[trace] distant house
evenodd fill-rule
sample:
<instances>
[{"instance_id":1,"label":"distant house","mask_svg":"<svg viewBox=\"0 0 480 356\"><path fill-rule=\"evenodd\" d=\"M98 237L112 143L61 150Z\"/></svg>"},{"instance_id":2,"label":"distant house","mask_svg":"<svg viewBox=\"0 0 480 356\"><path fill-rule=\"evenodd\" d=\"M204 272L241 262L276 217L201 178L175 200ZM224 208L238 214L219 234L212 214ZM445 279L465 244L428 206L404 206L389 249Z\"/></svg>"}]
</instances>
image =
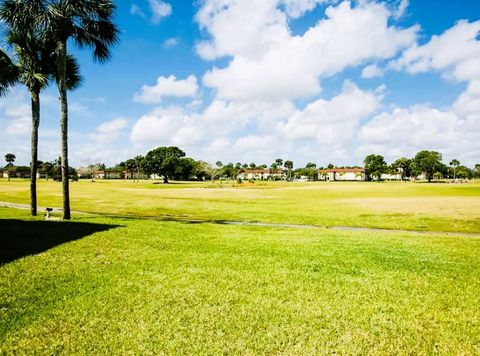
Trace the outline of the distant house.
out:
<instances>
[{"instance_id":1,"label":"distant house","mask_svg":"<svg viewBox=\"0 0 480 356\"><path fill-rule=\"evenodd\" d=\"M135 171L124 170L122 173L123 173L123 177L128 180L139 179L146 179L149 177L142 171L139 172Z\"/></svg>"},{"instance_id":2,"label":"distant house","mask_svg":"<svg viewBox=\"0 0 480 356\"><path fill-rule=\"evenodd\" d=\"M270 169L244 169L240 171L237 177L243 180L270 180L268 179L277 180L281 180L287 178L284 172L280 170L274 171Z\"/></svg>"},{"instance_id":3,"label":"distant house","mask_svg":"<svg viewBox=\"0 0 480 356\"><path fill-rule=\"evenodd\" d=\"M105 169L107 170L97 170L95 173L95 179L122 179L124 178L123 173L123 171L119 170Z\"/></svg>"},{"instance_id":4,"label":"distant house","mask_svg":"<svg viewBox=\"0 0 480 356\"><path fill-rule=\"evenodd\" d=\"M401 173L396 173L398 174L381 174L381 175L380 179L383 180L402 180L402 176Z\"/></svg>"},{"instance_id":5,"label":"distant house","mask_svg":"<svg viewBox=\"0 0 480 356\"><path fill-rule=\"evenodd\" d=\"M30 167L24 166L13 166L8 168L1 171L1 177L6 178L30 178Z\"/></svg>"},{"instance_id":6,"label":"distant house","mask_svg":"<svg viewBox=\"0 0 480 356\"><path fill-rule=\"evenodd\" d=\"M333 168L331 169L325 169L319 170L319 180L332 181L365 181L366 179L365 168Z\"/></svg>"},{"instance_id":7,"label":"distant house","mask_svg":"<svg viewBox=\"0 0 480 356\"><path fill-rule=\"evenodd\" d=\"M37 179L43 179L47 177L47 175L45 171L39 170L38 169L36 176Z\"/></svg>"}]
</instances>

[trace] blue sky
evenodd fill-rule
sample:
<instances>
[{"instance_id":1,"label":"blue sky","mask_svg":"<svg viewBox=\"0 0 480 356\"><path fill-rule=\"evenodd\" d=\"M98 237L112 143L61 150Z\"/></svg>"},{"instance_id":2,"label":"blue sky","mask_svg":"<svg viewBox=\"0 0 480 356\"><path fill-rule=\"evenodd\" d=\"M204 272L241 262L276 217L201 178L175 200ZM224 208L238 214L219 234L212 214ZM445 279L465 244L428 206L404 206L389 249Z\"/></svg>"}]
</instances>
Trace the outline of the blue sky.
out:
<instances>
[{"instance_id":1,"label":"blue sky","mask_svg":"<svg viewBox=\"0 0 480 356\"><path fill-rule=\"evenodd\" d=\"M193 2L164 0L127 0L117 2L116 22L121 31L120 43L113 48L112 60L103 66L92 61L91 53L70 48L79 58L85 81L81 88L70 94L70 152L72 165L81 166L96 162L115 163L159 146L174 145L181 147L192 157L209 161L270 163L276 158L292 159L297 167L307 163L349 165L360 164L367 153L383 154L389 162L401 156L412 156L421 149L434 149L443 153L445 163L455 157L469 166L480 162L480 2L476 0L451 1L447 0L334 1L326 0L201 0ZM29 164L29 95L20 86L0 101L0 154L16 153L19 164ZM51 160L59 155L57 89L53 86L43 93L40 145L40 160Z\"/></svg>"}]
</instances>

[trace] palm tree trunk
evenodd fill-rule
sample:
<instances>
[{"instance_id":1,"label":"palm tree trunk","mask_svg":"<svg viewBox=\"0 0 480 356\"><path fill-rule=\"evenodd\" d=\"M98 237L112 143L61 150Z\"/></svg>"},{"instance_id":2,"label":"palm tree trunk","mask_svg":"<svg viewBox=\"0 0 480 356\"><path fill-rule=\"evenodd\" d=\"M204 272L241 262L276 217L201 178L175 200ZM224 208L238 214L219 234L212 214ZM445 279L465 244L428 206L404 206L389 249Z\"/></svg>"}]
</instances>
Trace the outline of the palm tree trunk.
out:
<instances>
[{"instance_id":1,"label":"palm tree trunk","mask_svg":"<svg viewBox=\"0 0 480 356\"><path fill-rule=\"evenodd\" d=\"M66 41L58 43L58 87L60 96L61 112L60 122L61 132L61 155L62 153L61 162L62 184L63 198L63 219L68 220L71 218L69 192L69 176L68 153L68 104L67 99L66 70L67 42Z\"/></svg>"},{"instance_id":2,"label":"palm tree trunk","mask_svg":"<svg viewBox=\"0 0 480 356\"><path fill-rule=\"evenodd\" d=\"M30 172L31 176L30 188L31 204L31 215L36 217L37 213L37 204L36 183L38 163L38 131L40 119L40 99L38 90L31 93L32 126L31 139L31 168Z\"/></svg>"}]
</instances>

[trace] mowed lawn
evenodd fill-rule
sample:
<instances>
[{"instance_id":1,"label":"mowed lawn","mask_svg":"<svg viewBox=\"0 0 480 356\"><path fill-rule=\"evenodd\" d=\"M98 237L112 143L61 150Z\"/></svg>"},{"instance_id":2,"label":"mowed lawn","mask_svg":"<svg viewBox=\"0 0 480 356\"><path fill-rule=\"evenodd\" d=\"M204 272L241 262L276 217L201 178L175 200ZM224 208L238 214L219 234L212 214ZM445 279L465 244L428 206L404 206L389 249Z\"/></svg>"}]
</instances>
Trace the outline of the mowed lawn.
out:
<instances>
[{"instance_id":1,"label":"mowed lawn","mask_svg":"<svg viewBox=\"0 0 480 356\"><path fill-rule=\"evenodd\" d=\"M480 348L480 238L437 234L349 232L323 229L304 229L234 226L98 217L77 217L71 222L47 222L31 219L26 211L0 208L0 328L0 354L213 354L313 354L326 353L355 354L479 354Z\"/></svg>"},{"instance_id":2,"label":"mowed lawn","mask_svg":"<svg viewBox=\"0 0 480 356\"><path fill-rule=\"evenodd\" d=\"M437 184L390 182L378 183L355 182L271 183L262 182L238 184L234 183L176 183L165 185L158 182L147 181L136 183L129 181L83 181L71 183L72 206L74 210L94 213L184 219L251 221L276 223L309 224L323 226L348 226L411 230L465 232L480 232L480 181L464 184ZM29 200L28 181L24 180L10 181L0 180L0 201L27 204ZM61 187L59 183L41 180L39 184L39 205L61 207Z\"/></svg>"},{"instance_id":3,"label":"mowed lawn","mask_svg":"<svg viewBox=\"0 0 480 356\"><path fill-rule=\"evenodd\" d=\"M101 213L104 217L75 214L71 223L30 218L26 210L0 208L0 354L266 354L480 354L480 184L342 183L269 183L241 184L181 183L166 185L147 182L98 181L72 183L72 203L74 210ZM256 221L334 226L376 227L430 232L351 231L322 228L235 226L216 224L217 220ZM28 181L0 181L0 201L28 204ZM39 204L43 206L60 206L60 183L40 181ZM469 234L446 234L447 230ZM170 218L172 222L147 217ZM197 224L187 222L193 219L203 220Z\"/></svg>"}]
</instances>

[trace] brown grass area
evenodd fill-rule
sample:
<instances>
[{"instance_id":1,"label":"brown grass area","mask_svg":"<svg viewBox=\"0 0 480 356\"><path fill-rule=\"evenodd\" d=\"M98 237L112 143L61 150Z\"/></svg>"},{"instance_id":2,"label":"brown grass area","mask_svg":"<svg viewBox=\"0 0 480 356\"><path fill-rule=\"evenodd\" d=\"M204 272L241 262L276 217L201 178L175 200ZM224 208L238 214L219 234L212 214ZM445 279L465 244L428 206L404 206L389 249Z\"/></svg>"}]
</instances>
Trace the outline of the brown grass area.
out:
<instances>
[{"instance_id":1,"label":"brown grass area","mask_svg":"<svg viewBox=\"0 0 480 356\"><path fill-rule=\"evenodd\" d=\"M422 214L439 217L445 217L470 220L471 219L480 218L480 199L476 197L414 197L392 198L364 198L342 199L342 201L348 203L364 208L379 212L409 214Z\"/></svg>"}]
</instances>

